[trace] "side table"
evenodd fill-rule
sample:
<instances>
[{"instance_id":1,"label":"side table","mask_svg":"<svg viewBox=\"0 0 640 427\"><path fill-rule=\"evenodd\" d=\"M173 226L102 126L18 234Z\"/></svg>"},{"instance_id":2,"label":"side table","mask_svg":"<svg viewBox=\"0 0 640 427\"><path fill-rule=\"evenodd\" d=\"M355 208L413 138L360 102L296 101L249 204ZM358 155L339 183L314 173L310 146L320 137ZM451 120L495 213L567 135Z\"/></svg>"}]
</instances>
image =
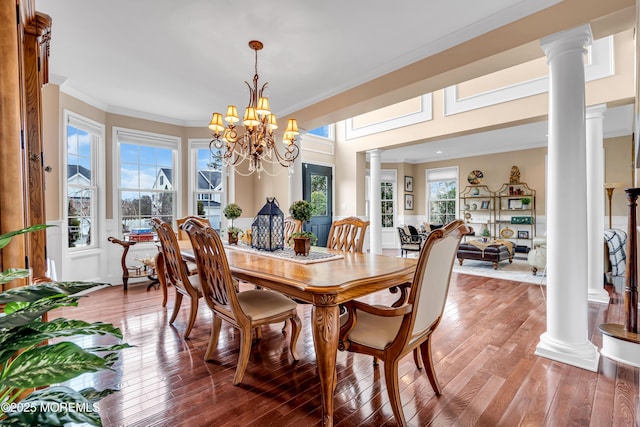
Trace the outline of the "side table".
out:
<instances>
[{"instance_id":1,"label":"side table","mask_svg":"<svg viewBox=\"0 0 640 427\"><path fill-rule=\"evenodd\" d=\"M123 249L121 260L121 267L123 272L122 276L124 291L128 291L128 280L131 278L141 278L145 277L152 281L147 287L147 292L153 286L159 283L158 276L156 272L155 258L142 259L140 261L143 265L133 266L127 266L126 260L129 248L139 242L121 240L112 236L108 237L108 241L121 246Z\"/></svg>"}]
</instances>

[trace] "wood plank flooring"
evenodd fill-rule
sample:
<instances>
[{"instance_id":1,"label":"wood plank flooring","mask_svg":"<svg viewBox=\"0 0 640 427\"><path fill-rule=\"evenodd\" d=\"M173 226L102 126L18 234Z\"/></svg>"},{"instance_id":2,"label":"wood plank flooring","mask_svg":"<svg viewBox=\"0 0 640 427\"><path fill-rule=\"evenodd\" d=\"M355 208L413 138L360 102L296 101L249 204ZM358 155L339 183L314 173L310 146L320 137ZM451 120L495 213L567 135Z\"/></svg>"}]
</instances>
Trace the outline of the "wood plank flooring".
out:
<instances>
[{"instance_id":1,"label":"wood plank flooring","mask_svg":"<svg viewBox=\"0 0 640 427\"><path fill-rule=\"evenodd\" d=\"M442 396L436 397L424 373L416 369L411 355L399 366L402 400L406 419L413 426L639 426L639 370L602 357L598 374L533 355L535 347L545 329L545 288L535 285L454 273L443 320L434 334L433 348L436 373L443 388ZM146 283L133 283L125 294L120 286L95 291L81 300L78 307L58 309L53 315L92 321L111 322L122 329L125 341L137 347L123 351L114 372L87 374L70 382L75 387L120 388L118 392L100 401L100 412L105 426L319 426L321 417L320 396L310 324L310 305L298 306L303 328L298 344L299 362L294 364L288 352L288 330L284 336L278 326L264 327L262 340L255 343L243 382L237 386L232 385L238 352L238 334L224 323L214 363L203 362L210 329L211 316L205 303L201 300L197 322L188 341L181 338L187 323L188 308L185 302L173 327L167 323L172 311L174 292L171 288L168 308L161 308L162 295L159 290L146 291ZM337 426L395 426L387 395L382 367L374 367L370 357L339 352L337 364L338 385L335 394L335 422ZM589 338L600 348L602 340L596 325L607 322L622 322L622 296L620 291L611 290L612 304L589 304ZM391 303L394 297L386 292L370 296L369 302ZM83 344L111 342L107 337L84 337Z\"/></svg>"}]
</instances>

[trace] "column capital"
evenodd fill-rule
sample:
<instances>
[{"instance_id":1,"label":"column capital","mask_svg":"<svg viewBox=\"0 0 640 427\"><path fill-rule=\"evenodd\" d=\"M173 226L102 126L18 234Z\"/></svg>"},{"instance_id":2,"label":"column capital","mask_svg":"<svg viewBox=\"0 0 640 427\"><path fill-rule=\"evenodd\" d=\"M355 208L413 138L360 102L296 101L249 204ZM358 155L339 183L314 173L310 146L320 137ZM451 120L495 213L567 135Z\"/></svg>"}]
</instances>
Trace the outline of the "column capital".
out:
<instances>
[{"instance_id":1,"label":"column capital","mask_svg":"<svg viewBox=\"0 0 640 427\"><path fill-rule=\"evenodd\" d=\"M600 118L604 118L604 114L607 109L607 108L606 104L599 104L595 105L586 107L586 119Z\"/></svg>"},{"instance_id":2,"label":"column capital","mask_svg":"<svg viewBox=\"0 0 640 427\"><path fill-rule=\"evenodd\" d=\"M385 151L382 149L373 149L372 150L368 150L365 152L371 156L369 157L380 157L380 155Z\"/></svg>"},{"instance_id":3,"label":"column capital","mask_svg":"<svg viewBox=\"0 0 640 427\"><path fill-rule=\"evenodd\" d=\"M593 43L593 37L590 25L589 24L556 33L541 39L540 43L543 50L548 59L547 62L551 62L556 56L565 53L576 50L582 51L582 53L586 52L586 47Z\"/></svg>"}]
</instances>

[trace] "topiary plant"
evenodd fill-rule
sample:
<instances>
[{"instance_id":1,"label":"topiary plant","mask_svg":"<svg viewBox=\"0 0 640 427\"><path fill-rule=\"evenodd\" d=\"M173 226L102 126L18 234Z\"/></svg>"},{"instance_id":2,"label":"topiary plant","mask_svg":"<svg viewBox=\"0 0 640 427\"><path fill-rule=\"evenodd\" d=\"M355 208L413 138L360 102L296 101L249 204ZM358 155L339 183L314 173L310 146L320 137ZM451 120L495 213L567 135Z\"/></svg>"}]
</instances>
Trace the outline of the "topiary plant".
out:
<instances>
[{"instance_id":1,"label":"topiary plant","mask_svg":"<svg viewBox=\"0 0 640 427\"><path fill-rule=\"evenodd\" d=\"M235 203L230 203L224 208L223 213L225 217L226 218L231 220L231 227L233 227L233 220L238 218L240 217L242 213L242 209Z\"/></svg>"},{"instance_id":2,"label":"topiary plant","mask_svg":"<svg viewBox=\"0 0 640 427\"><path fill-rule=\"evenodd\" d=\"M308 201L304 200L300 200L292 203L290 207L289 212L293 219L301 221L306 222L310 220L312 216L312 206Z\"/></svg>"}]
</instances>

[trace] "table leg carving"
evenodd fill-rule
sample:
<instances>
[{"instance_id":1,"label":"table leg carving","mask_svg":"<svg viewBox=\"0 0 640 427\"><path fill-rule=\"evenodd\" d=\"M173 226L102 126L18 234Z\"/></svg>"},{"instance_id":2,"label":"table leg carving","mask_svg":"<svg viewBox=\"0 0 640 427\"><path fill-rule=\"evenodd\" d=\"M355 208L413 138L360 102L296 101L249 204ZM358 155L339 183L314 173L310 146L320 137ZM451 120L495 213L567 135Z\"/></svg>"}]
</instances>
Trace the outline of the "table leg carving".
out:
<instances>
[{"instance_id":1,"label":"table leg carving","mask_svg":"<svg viewBox=\"0 0 640 427\"><path fill-rule=\"evenodd\" d=\"M339 308L337 304L337 299L335 295L322 295L314 299L314 305L312 311L312 328L321 387L323 410L323 426L333 426L333 396L336 386L336 358L338 346L339 332Z\"/></svg>"}]
</instances>

